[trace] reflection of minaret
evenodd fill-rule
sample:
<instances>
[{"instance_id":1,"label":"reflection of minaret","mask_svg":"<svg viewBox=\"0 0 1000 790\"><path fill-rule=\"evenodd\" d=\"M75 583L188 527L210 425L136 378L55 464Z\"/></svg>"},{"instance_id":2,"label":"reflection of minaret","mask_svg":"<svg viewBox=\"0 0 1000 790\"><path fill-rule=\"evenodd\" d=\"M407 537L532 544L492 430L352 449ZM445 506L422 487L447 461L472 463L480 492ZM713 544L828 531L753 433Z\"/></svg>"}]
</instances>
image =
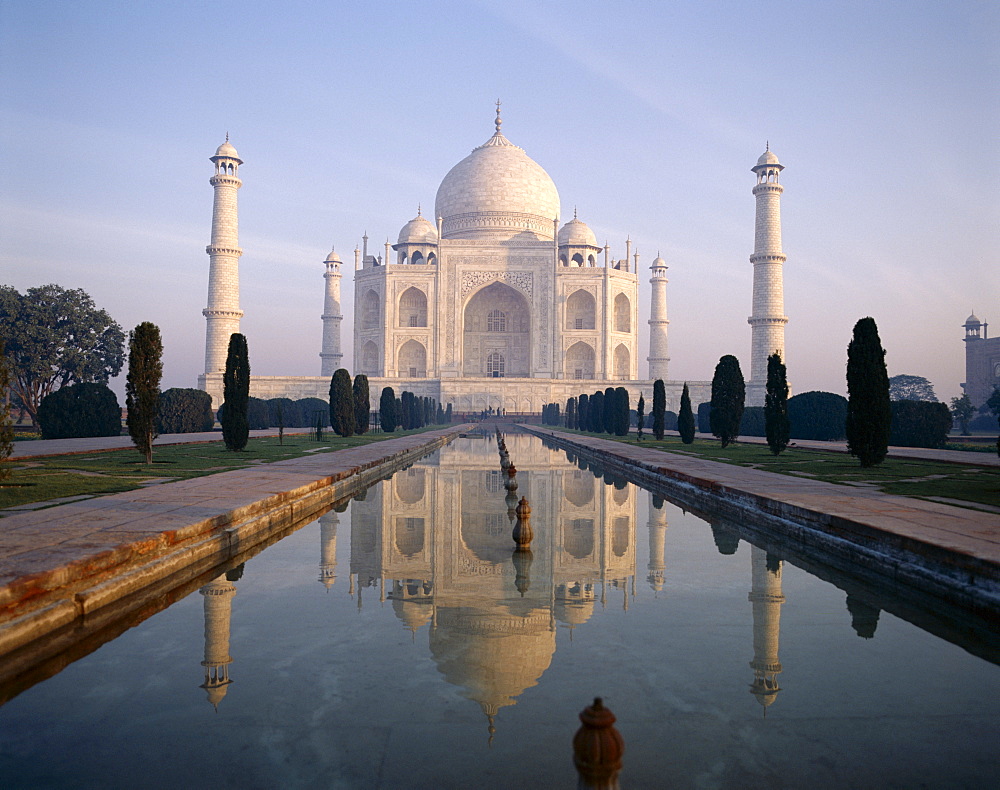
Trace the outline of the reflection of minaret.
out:
<instances>
[{"instance_id":1,"label":"reflection of minaret","mask_svg":"<svg viewBox=\"0 0 1000 790\"><path fill-rule=\"evenodd\" d=\"M767 552L753 545L751 549L752 567L752 588L748 598L752 604L754 657L750 664L754 671L754 680L750 690L765 708L773 703L779 690L776 676L782 669L778 656L780 621L780 606L785 600L781 587L781 564L779 559L775 570L768 570Z\"/></svg>"},{"instance_id":2,"label":"reflection of minaret","mask_svg":"<svg viewBox=\"0 0 1000 790\"><path fill-rule=\"evenodd\" d=\"M217 709L219 704L226 694L228 685L232 682L229 677L228 667L232 660L229 654L230 622L232 599L236 592L236 587L222 574L199 590L204 597L205 637L205 658L201 665L205 668L205 681L200 687L206 689L209 702Z\"/></svg>"},{"instance_id":3,"label":"reflection of minaret","mask_svg":"<svg viewBox=\"0 0 1000 790\"><path fill-rule=\"evenodd\" d=\"M335 511L331 510L319 518L321 537L321 556L319 581L329 590L336 580L336 567L337 563L336 554L337 528L339 521L339 516Z\"/></svg>"},{"instance_id":4,"label":"reflection of minaret","mask_svg":"<svg viewBox=\"0 0 1000 790\"><path fill-rule=\"evenodd\" d=\"M663 589L665 562L664 558L665 548L665 536L667 525L666 512L661 500L661 506L657 508L654 501L656 497L650 492L649 519L649 559L647 580L654 591L658 592Z\"/></svg>"}]
</instances>

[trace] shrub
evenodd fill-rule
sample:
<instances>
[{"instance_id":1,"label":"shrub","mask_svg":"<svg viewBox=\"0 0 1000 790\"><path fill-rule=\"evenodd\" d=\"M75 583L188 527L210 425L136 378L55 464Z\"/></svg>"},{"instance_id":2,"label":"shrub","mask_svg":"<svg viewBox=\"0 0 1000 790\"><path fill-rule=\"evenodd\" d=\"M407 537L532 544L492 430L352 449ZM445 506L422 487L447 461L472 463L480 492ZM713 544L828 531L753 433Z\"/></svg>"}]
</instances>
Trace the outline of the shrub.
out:
<instances>
[{"instance_id":1,"label":"shrub","mask_svg":"<svg viewBox=\"0 0 1000 790\"><path fill-rule=\"evenodd\" d=\"M265 401L268 412L268 427L279 427L279 407L281 411L280 425L286 428L295 427L307 427L302 424L302 415L296 401L286 397L269 399ZM313 427L311 420L308 427Z\"/></svg>"},{"instance_id":2,"label":"shrub","mask_svg":"<svg viewBox=\"0 0 1000 790\"><path fill-rule=\"evenodd\" d=\"M43 398L38 409L38 419L43 439L50 439L114 436L121 435L121 408L114 393L105 385L93 383L80 383L58 389Z\"/></svg>"},{"instance_id":3,"label":"shrub","mask_svg":"<svg viewBox=\"0 0 1000 790\"><path fill-rule=\"evenodd\" d=\"M697 418L698 432L705 433L711 433L710 419L711 409L711 402L700 403L697 410Z\"/></svg>"},{"instance_id":4,"label":"shrub","mask_svg":"<svg viewBox=\"0 0 1000 790\"><path fill-rule=\"evenodd\" d=\"M898 446L936 448L943 447L952 425L952 416L946 404L938 402L907 400L891 402L892 413L890 443Z\"/></svg>"},{"instance_id":5,"label":"shrub","mask_svg":"<svg viewBox=\"0 0 1000 790\"><path fill-rule=\"evenodd\" d=\"M333 374L330 387L330 404L329 411L331 428L341 437L351 437L355 431L356 420L354 408L354 399L351 376L346 369L340 368Z\"/></svg>"},{"instance_id":6,"label":"shrub","mask_svg":"<svg viewBox=\"0 0 1000 790\"><path fill-rule=\"evenodd\" d=\"M308 397L294 401L300 416L301 421L297 426L286 420L286 427L316 428L318 418L323 428L329 427L329 405L327 401L317 397Z\"/></svg>"},{"instance_id":7,"label":"shrub","mask_svg":"<svg viewBox=\"0 0 1000 790\"><path fill-rule=\"evenodd\" d=\"M176 433L187 433L211 431L214 423L211 395L201 390L184 388L172 388L161 393L157 423L157 430L159 434Z\"/></svg>"},{"instance_id":8,"label":"shrub","mask_svg":"<svg viewBox=\"0 0 1000 790\"><path fill-rule=\"evenodd\" d=\"M766 436L765 415L765 407L745 407L740 425L739 435L761 437Z\"/></svg>"},{"instance_id":9,"label":"shrub","mask_svg":"<svg viewBox=\"0 0 1000 790\"><path fill-rule=\"evenodd\" d=\"M249 397L247 403L247 422L249 430L260 430L272 427L268 407L268 401L254 397Z\"/></svg>"},{"instance_id":10,"label":"shrub","mask_svg":"<svg viewBox=\"0 0 1000 790\"><path fill-rule=\"evenodd\" d=\"M723 449L740 436L740 426L745 405L745 382L737 359L731 355L725 355L720 358L713 377L710 422L712 433L721 440L721 445Z\"/></svg>"},{"instance_id":11,"label":"shrub","mask_svg":"<svg viewBox=\"0 0 1000 790\"><path fill-rule=\"evenodd\" d=\"M791 437L799 439L830 441L837 441L846 439L845 427L848 405L847 399L838 394L819 391L811 391L788 398L787 409Z\"/></svg>"},{"instance_id":12,"label":"shrub","mask_svg":"<svg viewBox=\"0 0 1000 790\"><path fill-rule=\"evenodd\" d=\"M392 387L384 387L380 396L379 416L382 430L387 433L394 432L399 424L399 416L397 412L395 394Z\"/></svg>"}]
</instances>

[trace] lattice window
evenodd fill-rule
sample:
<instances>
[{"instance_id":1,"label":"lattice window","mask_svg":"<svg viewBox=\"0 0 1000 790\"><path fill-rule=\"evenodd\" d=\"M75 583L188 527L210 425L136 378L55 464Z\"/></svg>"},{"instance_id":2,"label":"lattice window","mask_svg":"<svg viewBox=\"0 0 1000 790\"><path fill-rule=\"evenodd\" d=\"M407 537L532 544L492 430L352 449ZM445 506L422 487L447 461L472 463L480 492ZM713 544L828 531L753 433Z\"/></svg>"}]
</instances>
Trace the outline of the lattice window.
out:
<instances>
[{"instance_id":1,"label":"lattice window","mask_svg":"<svg viewBox=\"0 0 1000 790\"><path fill-rule=\"evenodd\" d=\"M503 355L498 352L491 352L487 358L487 377L505 377L505 360Z\"/></svg>"},{"instance_id":2,"label":"lattice window","mask_svg":"<svg viewBox=\"0 0 1000 790\"><path fill-rule=\"evenodd\" d=\"M487 321L487 331L492 332L507 332L507 316L502 310L493 310L488 314Z\"/></svg>"}]
</instances>

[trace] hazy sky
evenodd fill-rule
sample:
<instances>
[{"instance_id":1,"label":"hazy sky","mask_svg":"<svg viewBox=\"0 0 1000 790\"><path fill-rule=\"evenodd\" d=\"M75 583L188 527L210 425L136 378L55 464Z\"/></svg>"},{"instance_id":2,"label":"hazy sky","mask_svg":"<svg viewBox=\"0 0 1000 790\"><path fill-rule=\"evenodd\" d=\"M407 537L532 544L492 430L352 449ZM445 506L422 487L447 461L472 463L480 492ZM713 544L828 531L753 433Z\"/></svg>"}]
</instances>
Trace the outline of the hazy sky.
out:
<instances>
[{"instance_id":1,"label":"hazy sky","mask_svg":"<svg viewBox=\"0 0 1000 790\"><path fill-rule=\"evenodd\" d=\"M0 282L22 289L50 282L86 290L128 330L145 319L160 325L165 343L164 386L194 386L203 364L213 166L208 160L228 132L242 159L240 194L241 302L255 375L319 375L324 259L332 244L345 260L343 345L350 363L353 250L365 230L377 246L433 200L447 171L493 133L494 100L503 99L504 134L546 169L559 188L563 222L578 213L620 258L629 233L641 254L640 325L648 318L648 266L659 250L668 263L671 379L708 380L720 355L734 352L749 375L754 165L767 140L782 162L787 358L793 391L844 391L846 345L858 317L876 317L891 372L927 376L942 399L959 394L965 367L961 325L972 309L1000 333L1000 147L1000 5L990 0L823 2L423 2L74 2L0 0ZM641 374L646 375L647 332L641 331Z\"/></svg>"}]
</instances>

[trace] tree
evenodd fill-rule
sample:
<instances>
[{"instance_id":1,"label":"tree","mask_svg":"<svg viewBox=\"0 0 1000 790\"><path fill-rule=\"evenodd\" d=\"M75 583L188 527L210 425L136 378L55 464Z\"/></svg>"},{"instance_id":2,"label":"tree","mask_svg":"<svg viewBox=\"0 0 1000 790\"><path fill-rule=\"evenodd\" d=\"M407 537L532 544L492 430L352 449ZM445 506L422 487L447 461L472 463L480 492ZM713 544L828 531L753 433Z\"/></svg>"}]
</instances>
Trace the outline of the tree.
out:
<instances>
[{"instance_id":1,"label":"tree","mask_svg":"<svg viewBox=\"0 0 1000 790\"><path fill-rule=\"evenodd\" d=\"M627 436L629 429L630 405L628 391L623 387L616 387L613 392L613 401L614 405L613 410L612 432L618 436Z\"/></svg>"},{"instance_id":2,"label":"tree","mask_svg":"<svg viewBox=\"0 0 1000 790\"><path fill-rule=\"evenodd\" d=\"M578 397L577 420L577 428L582 431L588 431L590 415L589 412L589 395L584 393Z\"/></svg>"},{"instance_id":3,"label":"tree","mask_svg":"<svg viewBox=\"0 0 1000 790\"><path fill-rule=\"evenodd\" d=\"M939 402L903 400L891 402L891 424L890 443L895 446L938 448L943 447L952 425L952 416L947 406Z\"/></svg>"},{"instance_id":4,"label":"tree","mask_svg":"<svg viewBox=\"0 0 1000 790\"><path fill-rule=\"evenodd\" d=\"M665 387L664 383L660 378L654 381L652 410L651 414L652 420L652 429L654 436L657 441L662 441L664 434L664 416L666 408L666 402Z\"/></svg>"},{"instance_id":5,"label":"tree","mask_svg":"<svg viewBox=\"0 0 1000 790\"><path fill-rule=\"evenodd\" d=\"M151 464L153 443L156 436L156 423L159 409L160 383L162 376L162 342L159 328L151 322L142 322L129 333L129 355L126 391L127 426L133 443L147 464Z\"/></svg>"},{"instance_id":6,"label":"tree","mask_svg":"<svg viewBox=\"0 0 1000 790\"><path fill-rule=\"evenodd\" d=\"M340 368L335 371L332 378L329 392L330 400L330 422L332 430L342 437L349 437L353 435L356 422L356 417L354 407L354 398L351 377L346 369Z\"/></svg>"},{"instance_id":7,"label":"tree","mask_svg":"<svg viewBox=\"0 0 1000 790\"><path fill-rule=\"evenodd\" d=\"M383 431L387 433L395 431L398 424L399 420L396 410L396 400L394 391L392 387L384 387L380 395L379 408L379 413L380 423Z\"/></svg>"},{"instance_id":8,"label":"tree","mask_svg":"<svg viewBox=\"0 0 1000 790\"><path fill-rule=\"evenodd\" d=\"M360 435L366 433L369 428L371 406L370 401L370 389L367 376L359 373L353 380L353 401L355 416L355 432Z\"/></svg>"},{"instance_id":9,"label":"tree","mask_svg":"<svg viewBox=\"0 0 1000 790\"><path fill-rule=\"evenodd\" d=\"M680 408L677 425L683 443L688 444L692 444L695 437L695 421L690 398L688 385L685 381L681 395Z\"/></svg>"},{"instance_id":10,"label":"tree","mask_svg":"<svg viewBox=\"0 0 1000 790\"><path fill-rule=\"evenodd\" d=\"M450 425L452 421L452 413L453 411L451 403L448 403L445 410L445 423Z\"/></svg>"},{"instance_id":11,"label":"tree","mask_svg":"<svg viewBox=\"0 0 1000 790\"><path fill-rule=\"evenodd\" d=\"M589 414L589 423L588 428L591 433L602 433L604 429L603 421L604 417L604 393L598 390L590 397L588 410Z\"/></svg>"},{"instance_id":12,"label":"tree","mask_svg":"<svg viewBox=\"0 0 1000 790\"><path fill-rule=\"evenodd\" d=\"M11 389L31 418L33 425L38 426L38 409L42 399L60 387L76 383L105 383L120 372L124 361L125 333L106 311L97 308L90 296L81 289L67 290L53 284L27 289L23 295L10 286L0 286L0 340L3 340L12 378Z\"/></svg>"},{"instance_id":13,"label":"tree","mask_svg":"<svg viewBox=\"0 0 1000 790\"><path fill-rule=\"evenodd\" d=\"M787 447L790 435L790 425L788 415L788 391L786 367L783 363L780 354L776 352L768 357L765 403L765 432L769 448L776 457Z\"/></svg>"},{"instance_id":14,"label":"tree","mask_svg":"<svg viewBox=\"0 0 1000 790\"><path fill-rule=\"evenodd\" d=\"M636 415L637 435L637 440L642 441L642 433L645 423L645 403L643 395L641 393L637 405Z\"/></svg>"},{"instance_id":15,"label":"tree","mask_svg":"<svg viewBox=\"0 0 1000 790\"><path fill-rule=\"evenodd\" d=\"M121 435L121 409L115 395L106 385L89 382L62 387L48 394L38 406L38 422L44 439L78 438L85 437L117 436Z\"/></svg>"},{"instance_id":16,"label":"tree","mask_svg":"<svg viewBox=\"0 0 1000 790\"><path fill-rule=\"evenodd\" d=\"M712 383L710 425L712 434L721 440L723 449L738 438L745 402L745 383L737 357L730 355L724 355L716 366Z\"/></svg>"},{"instance_id":17,"label":"tree","mask_svg":"<svg viewBox=\"0 0 1000 790\"><path fill-rule=\"evenodd\" d=\"M926 378L919 376L902 374L889 377L889 392L891 401L908 400L938 402L931 382Z\"/></svg>"},{"instance_id":18,"label":"tree","mask_svg":"<svg viewBox=\"0 0 1000 790\"><path fill-rule=\"evenodd\" d=\"M998 424L1000 424L1000 389L995 389L988 400L986 402L986 406L998 420ZM998 456L1000 456L1000 436L998 436L997 447Z\"/></svg>"},{"instance_id":19,"label":"tree","mask_svg":"<svg viewBox=\"0 0 1000 790\"><path fill-rule=\"evenodd\" d=\"M603 413L603 431L610 434L616 433L616 420L615 416L616 410L616 396L614 387L608 387L604 390Z\"/></svg>"},{"instance_id":20,"label":"tree","mask_svg":"<svg viewBox=\"0 0 1000 790\"><path fill-rule=\"evenodd\" d=\"M247 341L243 334L233 333L230 338L223 380L224 392L224 402L220 412L220 421L227 450L237 452L245 449L249 436L249 424L248 419L250 372Z\"/></svg>"},{"instance_id":21,"label":"tree","mask_svg":"<svg viewBox=\"0 0 1000 790\"><path fill-rule=\"evenodd\" d=\"M568 397L566 404L566 428L574 428L576 419L576 409L577 399L574 397Z\"/></svg>"},{"instance_id":22,"label":"tree","mask_svg":"<svg viewBox=\"0 0 1000 790\"><path fill-rule=\"evenodd\" d=\"M790 426L790 436L799 439L830 441L837 441L846 438L845 427L848 405L847 399L838 394L819 391L811 391L791 397L788 401L787 408Z\"/></svg>"},{"instance_id":23,"label":"tree","mask_svg":"<svg viewBox=\"0 0 1000 790\"><path fill-rule=\"evenodd\" d=\"M975 413L975 409L968 394L964 394L960 397L953 397L951 400L951 406L950 411L954 420L960 424L961 435L966 436L970 436L969 427L969 422L973 417Z\"/></svg>"},{"instance_id":24,"label":"tree","mask_svg":"<svg viewBox=\"0 0 1000 790\"><path fill-rule=\"evenodd\" d=\"M891 411L889 393L889 383L885 361L885 351L881 344L876 323L872 317L864 317L856 323L848 350L847 373L848 399L848 409L845 427L849 452L859 459L861 467L867 468L881 463L887 454L891 427Z\"/></svg>"},{"instance_id":25,"label":"tree","mask_svg":"<svg viewBox=\"0 0 1000 790\"><path fill-rule=\"evenodd\" d=\"M13 453L13 430L11 410L11 391L12 379L8 360L4 354L4 343L0 338L0 483L9 478L11 474L10 466L6 461Z\"/></svg>"}]
</instances>

